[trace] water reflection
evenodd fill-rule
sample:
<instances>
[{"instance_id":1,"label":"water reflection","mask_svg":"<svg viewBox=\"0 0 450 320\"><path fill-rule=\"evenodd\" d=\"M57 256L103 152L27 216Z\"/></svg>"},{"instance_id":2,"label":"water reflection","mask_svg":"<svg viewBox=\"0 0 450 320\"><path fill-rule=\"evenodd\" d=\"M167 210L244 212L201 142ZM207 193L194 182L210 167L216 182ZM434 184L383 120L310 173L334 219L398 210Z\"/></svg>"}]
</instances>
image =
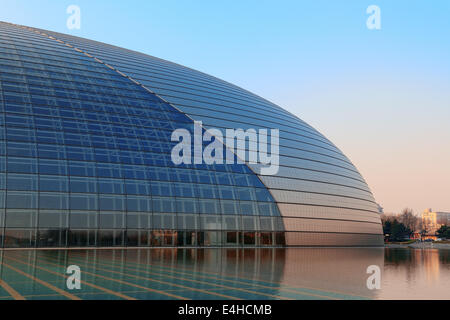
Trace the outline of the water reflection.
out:
<instances>
[{"instance_id":1,"label":"water reflection","mask_svg":"<svg viewBox=\"0 0 450 320\"><path fill-rule=\"evenodd\" d=\"M375 292L368 289L366 283L369 276L366 272L368 266L375 265L382 268L384 259L383 248L300 248L286 250L286 259L283 279L283 283L292 285L321 288L323 290L342 292L349 294L370 298L375 298Z\"/></svg>"},{"instance_id":2,"label":"water reflection","mask_svg":"<svg viewBox=\"0 0 450 320\"><path fill-rule=\"evenodd\" d=\"M422 250L370 248L313 248L209 249L160 249L36 250L0 251L0 299L10 299L21 296L26 299L63 299L70 298L93 299L238 299L371 299L450 298L449 289L450 285L449 250ZM83 287L78 291L67 291L65 269L70 265L79 265L82 271ZM365 284L369 275L365 272L370 265L378 265L382 270L382 290L369 290ZM71 294L65 295L55 289L63 290Z\"/></svg>"},{"instance_id":3,"label":"water reflection","mask_svg":"<svg viewBox=\"0 0 450 320\"><path fill-rule=\"evenodd\" d=\"M450 250L446 249L409 249L385 248L385 264L384 268L382 288L377 297L383 299L450 299Z\"/></svg>"}]
</instances>

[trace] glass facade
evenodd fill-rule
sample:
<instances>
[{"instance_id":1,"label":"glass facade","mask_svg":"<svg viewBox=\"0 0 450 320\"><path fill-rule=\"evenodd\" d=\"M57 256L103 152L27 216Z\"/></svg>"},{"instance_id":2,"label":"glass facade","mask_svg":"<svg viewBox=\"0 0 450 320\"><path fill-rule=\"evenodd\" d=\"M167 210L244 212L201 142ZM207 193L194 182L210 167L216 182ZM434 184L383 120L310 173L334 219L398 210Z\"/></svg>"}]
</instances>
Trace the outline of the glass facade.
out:
<instances>
[{"instance_id":1,"label":"glass facade","mask_svg":"<svg viewBox=\"0 0 450 320\"><path fill-rule=\"evenodd\" d=\"M161 246L212 246L333 245L378 245L382 243L382 231L373 196L355 167L333 144L303 121L263 99L227 83L193 70L142 54L79 38L0 22L0 246L7 247ZM193 119L203 121L206 128L280 128L280 170L276 176L255 175L257 166L248 164L205 165L173 165L170 152L176 143L170 141L174 129L193 131Z\"/></svg>"}]
</instances>

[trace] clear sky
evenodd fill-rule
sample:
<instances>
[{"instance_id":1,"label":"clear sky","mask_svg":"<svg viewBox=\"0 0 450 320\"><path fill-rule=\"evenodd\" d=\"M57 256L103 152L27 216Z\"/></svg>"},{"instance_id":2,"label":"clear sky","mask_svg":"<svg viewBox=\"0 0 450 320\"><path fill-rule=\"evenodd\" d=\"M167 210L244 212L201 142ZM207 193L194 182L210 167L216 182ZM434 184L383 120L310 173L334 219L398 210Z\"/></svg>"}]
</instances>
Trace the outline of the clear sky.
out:
<instances>
[{"instance_id":1,"label":"clear sky","mask_svg":"<svg viewBox=\"0 0 450 320\"><path fill-rule=\"evenodd\" d=\"M443 211L450 211L450 1L383 1L379 0L279 1L250 0L242 1L197 0L123 1L89 0L0 0L0 20L67 33L125 47L179 63L221 78L258 94L287 109L312 125L334 142L355 164L366 179L378 202L385 208L385 212L396 212L407 206L419 212L428 207ZM368 30L366 8L372 4L381 7L381 30ZM66 8L73 4L81 7L81 30L68 30Z\"/></svg>"}]
</instances>

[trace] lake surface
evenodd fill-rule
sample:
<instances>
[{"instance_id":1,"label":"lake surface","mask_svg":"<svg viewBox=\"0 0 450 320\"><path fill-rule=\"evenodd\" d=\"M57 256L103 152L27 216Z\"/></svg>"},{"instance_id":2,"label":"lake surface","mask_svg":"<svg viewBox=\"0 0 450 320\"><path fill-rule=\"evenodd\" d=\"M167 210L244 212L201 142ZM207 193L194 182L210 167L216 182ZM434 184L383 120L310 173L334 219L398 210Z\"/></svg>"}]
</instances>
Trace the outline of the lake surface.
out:
<instances>
[{"instance_id":1,"label":"lake surface","mask_svg":"<svg viewBox=\"0 0 450 320\"><path fill-rule=\"evenodd\" d=\"M450 249L372 248L330 248L198 249L152 248L154 249L40 250L0 251L0 299L186 299L420 299L450 299ZM77 265L81 271L81 289L67 289L67 267ZM378 266L380 271L380 289L368 289L367 280L372 274L366 273L369 266Z\"/></svg>"}]
</instances>

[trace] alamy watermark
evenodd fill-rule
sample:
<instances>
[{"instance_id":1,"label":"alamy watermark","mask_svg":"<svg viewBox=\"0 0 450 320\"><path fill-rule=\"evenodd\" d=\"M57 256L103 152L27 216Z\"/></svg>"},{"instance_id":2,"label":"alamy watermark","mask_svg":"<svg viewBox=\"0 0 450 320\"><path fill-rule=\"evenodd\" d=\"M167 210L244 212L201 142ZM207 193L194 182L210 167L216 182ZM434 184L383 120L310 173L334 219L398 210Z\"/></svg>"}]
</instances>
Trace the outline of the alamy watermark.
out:
<instances>
[{"instance_id":1,"label":"alamy watermark","mask_svg":"<svg viewBox=\"0 0 450 320\"><path fill-rule=\"evenodd\" d=\"M221 130L212 128L204 131L201 121L194 121L194 136L192 137L191 132L184 128L177 129L172 133L171 142L180 142L172 148L171 157L172 161L175 165L186 164L223 164L246 163L256 165L261 175L274 175L278 173L279 167L279 129L270 129L270 143L268 143L268 129L249 129L245 130L241 129L225 129L225 137ZM203 142L209 142L205 148Z\"/></svg>"},{"instance_id":2,"label":"alamy watermark","mask_svg":"<svg viewBox=\"0 0 450 320\"><path fill-rule=\"evenodd\" d=\"M67 28L70 30L77 29L77 30L81 29L81 10L79 6L75 5L69 5L66 10L66 13L70 15L67 19L66 24Z\"/></svg>"},{"instance_id":3,"label":"alamy watermark","mask_svg":"<svg viewBox=\"0 0 450 320\"><path fill-rule=\"evenodd\" d=\"M75 265L70 265L72 266L67 267L66 273L69 275L66 281L66 285L69 290L80 290L81 288L81 270L79 266Z\"/></svg>"},{"instance_id":4,"label":"alamy watermark","mask_svg":"<svg viewBox=\"0 0 450 320\"><path fill-rule=\"evenodd\" d=\"M366 9L366 13L370 15L366 21L366 25L369 30L380 30L381 28L381 10L379 6L375 5L371 5Z\"/></svg>"},{"instance_id":5,"label":"alamy watermark","mask_svg":"<svg viewBox=\"0 0 450 320\"><path fill-rule=\"evenodd\" d=\"M366 272L366 273L371 275L367 278L366 285L369 290L374 290L374 289L378 290L381 289L381 270L379 266L375 265L371 265L367 267Z\"/></svg>"}]
</instances>

